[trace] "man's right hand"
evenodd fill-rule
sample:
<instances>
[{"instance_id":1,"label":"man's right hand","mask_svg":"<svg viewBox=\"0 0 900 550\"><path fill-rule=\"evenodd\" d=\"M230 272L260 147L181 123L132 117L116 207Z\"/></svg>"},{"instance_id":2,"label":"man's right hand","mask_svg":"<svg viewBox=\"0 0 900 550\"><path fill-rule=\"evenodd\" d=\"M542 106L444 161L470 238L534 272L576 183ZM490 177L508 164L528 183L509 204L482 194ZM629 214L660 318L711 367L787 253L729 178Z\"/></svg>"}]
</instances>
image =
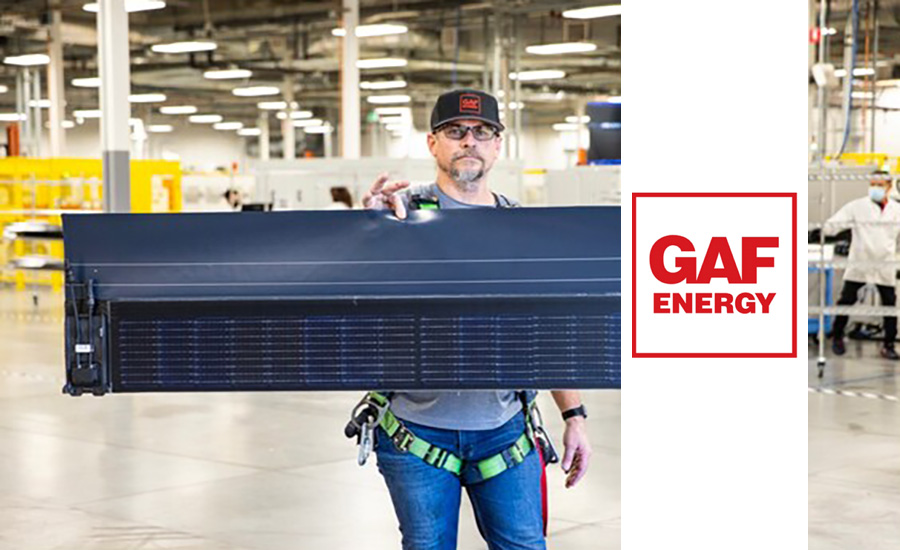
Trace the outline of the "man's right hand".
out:
<instances>
[{"instance_id":1,"label":"man's right hand","mask_svg":"<svg viewBox=\"0 0 900 550\"><path fill-rule=\"evenodd\" d=\"M401 219L405 219L407 215L405 206L401 197L396 193L410 186L409 181L400 181L388 182L389 177L387 173L381 173L372 186L362 199L362 205L367 209L391 209L397 218Z\"/></svg>"}]
</instances>

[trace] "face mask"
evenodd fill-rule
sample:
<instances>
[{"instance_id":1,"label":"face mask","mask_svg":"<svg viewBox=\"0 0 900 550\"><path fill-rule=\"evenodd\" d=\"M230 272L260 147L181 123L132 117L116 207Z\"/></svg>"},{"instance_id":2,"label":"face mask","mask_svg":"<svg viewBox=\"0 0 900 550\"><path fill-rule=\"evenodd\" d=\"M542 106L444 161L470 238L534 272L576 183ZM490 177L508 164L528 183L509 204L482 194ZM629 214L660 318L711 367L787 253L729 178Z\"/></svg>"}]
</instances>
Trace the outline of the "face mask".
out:
<instances>
[{"instance_id":1,"label":"face mask","mask_svg":"<svg viewBox=\"0 0 900 550\"><path fill-rule=\"evenodd\" d=\"M872 200L877 203L881 203L884 199L885 195L885 190L881 187L869 187L869 195Z\"/></svg>"}]
</instances>

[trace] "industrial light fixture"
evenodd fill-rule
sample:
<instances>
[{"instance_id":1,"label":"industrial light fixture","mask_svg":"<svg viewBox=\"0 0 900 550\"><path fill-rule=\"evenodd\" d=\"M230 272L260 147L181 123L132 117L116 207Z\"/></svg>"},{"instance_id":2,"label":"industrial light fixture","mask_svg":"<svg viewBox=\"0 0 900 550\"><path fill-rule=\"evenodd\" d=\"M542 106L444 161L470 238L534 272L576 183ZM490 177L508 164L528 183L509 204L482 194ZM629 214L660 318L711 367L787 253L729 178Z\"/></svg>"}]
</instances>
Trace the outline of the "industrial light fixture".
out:
<instances>
[{"instance_id":1,"label":"industrial light fixture","mask_svg":"<svg viewBox=\"0 0 900 550\"><path fill-rule=\"evenodd\" d=\"M258 109L269 110L281 110L287 108L287 101L265 101L257 103Z\"/></svg>"},{"instance_id":2,"label":"industrial light fixture","mask_svg":"<svg viewBox=\"0 0 900 550\"><path fill-rule=\"evenodd\" d=\"M373 111L380 115L401 115L410 114L410 107L378 107Z\"/></svg>"},{"instance_id":3,"label":"industrial light fixture","mask_svg":"<svg viewBox=\"0 0 900 550\"><path fill-rule=\"evenodd\" d=\"M166 96L161 93L148 93L144 94L129 94L129 102L134 103L145 103L162 102L166 100Z\"/></svg>"},{"instance_id":4,"label":"industrial light fixture","mask_svg":"<svg viewBox=\"0 0 900 550\"><path fill-rule=\"evenodd\" d=\"M15 122L22 121L26 120L26 116L21 113L0 113L0 121L5 122Z\"/></svg>"},{"instance_id":5,"label":"industrial light fixture","mask_svg":"<svg viewBox=\"0 0 900 550\"><path fill-rule=\"evenodd\" d=\"M248 86L246 87L240 87L232 90L233 95L241 97L253 97L273 95L277 95L282 92L278 87L272 86Z\"/></svg>"},{"instance_id":6,"label":"industrial light fixture","mask_svg":"<svg viewBox=\"0 0 900 550\"><path fill-rule=\"evenodd\" d=\"M409 124L409 119L404 116L389 116L387 117L380 117L379 122L383 124Z\"/></svg>"},{"instance_id":7,"label":"industrial light fixture","mask_svg":"<svg viewBox=\"0 0 900 550\"><path fill-rule=\"evenodd\" d=\"M213 114L202 114L198 115L193 115L189 117L189 121L193 123L199 123L204 124L217 123L222 122L223 118L221 115Z\"/></svg>"},{"instance_id":8,"label":"industrial light fixture","mask_svg":"<svg viewBox=\"0 0 900 550\"><path fill-rule=\"evenodd\" d=\"M596 44L583 42L568 42L564 43L560 43L526 46L526 52L531 54L542 55L552 55L578 53L583 53L597 50Z\"/></svg>"},{"instance_id":9,"label":"industrial light fixture","mask_svg":"<svg viewBox=\"0 0 900 550\"><path fill-rule=\"evenodd\" d=\"M85 119L92 118L100 118L102 113L100 109L92 109L88 110L77 110L73 111L73 115L77 118Z\"/></svg>"},{"instance_id":10,"label":"industrial light fixture","mask_svg":"<svg viewBox=\"0 0 900 550\"><path fill-rule=\"evenodd\" d=\"M28 102L28 106L31 107L46 108L50 108L51 104L50 99L41 99L39 100L31 100Z\"/></svg>"},{"instance_id":11,"label":"industrial light fixture","mask_svg":"<svg viewBox=\"0 0 900 550\"><path fill-rule=\"evenodd\" d=\"M252 71L245 69L225 69L221 70L208 70L203 73L204 78L215 80L234 79L248 78L252 76Z\"/></svg>"},{"instance_id":12,"label":"industrial light fixture","mask_svg":"<svg viewBox=\"0 0 900 550\"><path fill-rule=\"evenodd\" d=\"M874 92L853 91L851 94L851 99L873 99L875 96Z\"/></svg>"},{"instance_id":13,"label":"industrial light fixture","mask_svg":"<svg viewBox=\"0 0 900 550\"><path fill-rule=\"evenodd\" d=\"M408 61L406 59L396 58L375 58L371 59L362 59L357 61L357 68L362 69L394 68L399 67L404 67L408 65Z\"/></svg>"},{"instance_id":14,"label":"industrial light fixture","mask_svg":"<svg viewBox=\"0 0 900 550\"><path fill-rule=\"evenodd\" d=\"M166 2L162 0L125 0L125 11L130 13L135 12L155 10L166 8ZM88 12L95 13L99 13L99 5L95 2L83 4L83 10Z\"/></svg>"},{"instance_id":15,"label":"industrial light fixture","mask_svg":"<svg viewBox=\"0 0 900 550\"><path fill-rule=\"evenodd\" d=\"M590 116L585 115L583 116L566 116L564 120L568 123L575 124L582 123L582 124L590 122Z\"/></svg>"},{"instance_id":16,"label":"industrial light fixture","mask_svg":"<svg viewBox=\"0 0 900 550\"><path fill-rule=\"evenodd\" d=\"M397 124L389 124L385 126L385 128L390 131L403 131L407 129L407 125Z\"/></svg>"},{"instance_id":17,"label":"industrial light fixture","mask_svg":"<svg viewBox=\"0 0 900 550\"><path fill-rule=\"evenodd\" d=\"M173 126L166 124L159 124L155 125L148 125L147 131L151 133L169 133L173 131Z\"/></svg>"},{"instance_id":18,"label":"industrial light fixture","mask_svg":"<svg viewBox=\"0 0 900 550\"><path fill-rule=\"evenodd\" d=\"M99 77L86 77L84 78L78 78L72 79L71 84L76 87L95 88L100 88L101 82Z\"/></svg>"},{"instance_id":19,"label":"industrial light fixture","mask_svg":"<svg viewBox=\"0 0 900 550\"><path fill-rule=\"evenodd\" d=\"M516 102L514 101L509 103L508 109L513 110L518 110L524 108L524 102ZM498 108L502 110L502 109L507 108L505 102L498 102Z\"/></svg>"},{"instance_id":20,"label":"industrial light fixture","mask_svg":"<svg viewBox=\"0 0 900 550\"><path fill-rule=\"evenodd\" d=\"M576 123L556 123L552 125L552 129L556 131L575 131L579 130L582 126Z\"/></svg>"},{"instance_id":21,"label":"industrial light fixture","mask_svg":"<svg viewBox=\"0 0 900 550\"><path fill-rule=\"evenodd\" d=\"M228 122L221 122L213 124L213 128L216 130L239 130L243 127L243 123L235 121L230 121Z\"/></svg>"},{"instance_id":22,"label":"industrial light fixture","mask_svg":"<svg viewBox=\"0 0 900 550\"><path fill-rule=\"evenodd\" d=\"M621 96L611 96L608 98L608 102L613 103L621 103Z\"/></svg>"},{"instance_id":23,"label":"industrial light fixture","mask_svg":"<svg viewBox=\"0 0 900 550\"><path fill-rule=\"evenodd\" d=\"M408 83L404 80L394 80L390 81L362 81L360 84L360 88L366 90L377 90L398 89L405 88Z\"/></svg>"},{"instance_id":24,"label":"industrial light fixture","mask_svg":"<svg viewBox=\"0 0 900 550\"><path fill-rule=\"evenodd\" d=\"M323 121L320 119L307 119L303 120L296 120L291 124L295 127L302 127L300 128L319 126L323 124Z\"/></svg>"},{"instance_id":25,"label":"industrial light fixture","mask_svg":"<svg viewBox=\"0 0 900 550\"><path fill-rule=\"evenodd\" d=\"M196 113L198 109L194 106L188 105L183 105L179 106L164 106L159 108L159 112L162 114L171 115L188 114L188 115Z\"/></svg>"},{"instance_id":26,"label":"industrial light fixture","mask_svg":"<svg viewBox=\"0 0 900 550\"><path fill-rule=\"evenodd\" d=\"M355 35L358 37L371 37L401 34L408 32L407 26L399 24L374 24L370 25L360 25L355 28ZM342 37L346 35L345 28L336 28L332 30L332 35Z\"/></svg>"},{"instance_id":27,"label":"industrial light fixture","mask_svg":"<svg viewBox=\"0 0 900 550\"><path fill-rule=\"evenodd\" d=\"M4 57L4 63L9 65L26 66L44 65L49 64L50 60L49 56L45 54L24 54L26 55L10 56Z\"/></svg>"},{"instance_id":28,"label":"industrial light fixture","mask_svg":"<svg viewBox=\"0 0 900 550\"><path fill-rule=\"evenodd\" d=\"M559 70L534 70L530 71L525 71L508 73L511 80L527 81L559 79L566 77L566 72Z\"/></svg>"},{"instance_id":29,"label":"industrial light fixture","mask_svg":"<svg viewBox=\"0 0 900 550\"><path fill-rule=\"evenodd\" d=\"M325 124L318 126L308 127L304 129L305 133L310 134L325 134L330 133L334 130L330 124Z\"/></svg>"},{"instance_id":30,"label":"industrial light fixture","mask_svg":"<svg viewBox=\"0 0 900 550\"><path fill-rule=\"evenodd\" d=\"M4 93L8 92L8 87L4 85L0 85L0 93Z\"/></svg>"},{"instance_id":31,"label":"industrial light fixture","mask_svg":"<svg viewBox=\"0 0 900 550\"><path fill-rule=\"evenodd\" d=\"M70 129L75 127L75 123L73 121L67 120L63 120L61 123L61 127L64 129Z\"/></svg>"},{"instance_id":32,"label":"industrial light fixture","mask_svg":"<svg viewBox=\"0 0 900 550\"><path fill-rule=\"evenodd\" d=\"M409 103L411 100L410 96L405 94L401 95L393 95L371 96L367 97L367 102L374 104L392 104Z\"/></svg>"},{"instance_id":33,"label":"industrial light fixture","mask_svg":"<svg viewBox=\"0 0 900 550\"><path fill-rule=\"evenodd\" d=\"M605 5L562 11L563 18L584 19L591 19L621 15L621 5Z\"/></svg>"},{"instance_id":34,"label":"industrial light fixture","mask_svg":"<svg viewBox=\"0 0 900 550\"><path fill-rule=\"evenodd\" d=\"M875 74L875 69L871 68L855 68L853 71L853 76L869 76ZM846 77L846 69L837 69L834 71L834 75L839 78L843 78Z\"/></svg>"},{"instance_id":35,"label":"industrial light fixture","mask_svg":"<svg viewBox=\"0 0 900 550\"><path fill-rule=\"evenodd\" d=\"M304 119L308 119L313 117L313 112L305 110L303 111L292 111L289 117L293 120ZM287 112L280 112L276 115L279 120L283 120L287 119Z\"/></svg>"},{"instance_id":36,"label":"industrial light fixture","mask_svg":"<svg viewBox=\"0 0 900 550\"><path fill-rule=\"evenodd\" d=\"M184 53L190 53L215 50L217 48L217 44L213 42L203 41L187 41L183 42L178 42L163 44L159 44L151 46L151 51L158 53L169 53L173 54Z\"/></svg>"},{"instance_id":37,"label":"industrial light fixture","mask_svg":"<svg viewBox=\"0 0 900 550\"><path fill-rule=\"evenodd\" d=\"M261 128L242 128L237 131L238 135L250 137L255 136L261 136Z\"/></svg>"}]
</instances>

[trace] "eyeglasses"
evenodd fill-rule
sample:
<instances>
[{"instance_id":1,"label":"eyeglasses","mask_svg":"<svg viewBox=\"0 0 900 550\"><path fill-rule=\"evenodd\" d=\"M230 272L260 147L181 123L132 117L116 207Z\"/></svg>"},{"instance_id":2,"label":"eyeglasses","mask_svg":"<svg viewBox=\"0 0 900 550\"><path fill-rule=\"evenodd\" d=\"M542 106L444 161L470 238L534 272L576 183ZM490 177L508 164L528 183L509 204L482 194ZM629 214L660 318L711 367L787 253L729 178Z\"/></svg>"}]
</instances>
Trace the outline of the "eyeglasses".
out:
<instances>
[{"instance_id":1,"label":"eyeglasses","mask_svg":"<svg viewBox=\"0 0 900 550\"><path fill-rule=\"evenodd\" d=\"M478 141L488 141L497 136L499 132L493 127L484 125L472 126L467 126L451 124L437 130L435 133L440 132L449 139L456 141L463 140L470 130L474 138Z\"/></svg>"}]
</instances>

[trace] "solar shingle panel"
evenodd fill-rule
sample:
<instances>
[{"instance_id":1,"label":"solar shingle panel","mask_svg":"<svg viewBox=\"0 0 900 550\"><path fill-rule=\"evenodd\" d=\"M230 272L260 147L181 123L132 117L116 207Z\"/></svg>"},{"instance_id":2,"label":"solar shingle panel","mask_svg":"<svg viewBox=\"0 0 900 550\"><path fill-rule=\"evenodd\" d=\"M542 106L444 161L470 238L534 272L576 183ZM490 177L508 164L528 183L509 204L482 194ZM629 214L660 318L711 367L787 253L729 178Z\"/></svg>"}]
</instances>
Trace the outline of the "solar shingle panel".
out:
<instances>
[{"instance_id":1,"label":"solar shingle panel","mask_svg":"<svg viewBox=\"0 0 900 550\"><path fill-rule=\"evenodd\" d=\"M584 208L415 212L407 223L378 212L296 212L292 213L65 217L67 264L67 389L70 393L93 392L419 389L495 389L620 387L619 208Z\"/></svg>"}]
</instances>

